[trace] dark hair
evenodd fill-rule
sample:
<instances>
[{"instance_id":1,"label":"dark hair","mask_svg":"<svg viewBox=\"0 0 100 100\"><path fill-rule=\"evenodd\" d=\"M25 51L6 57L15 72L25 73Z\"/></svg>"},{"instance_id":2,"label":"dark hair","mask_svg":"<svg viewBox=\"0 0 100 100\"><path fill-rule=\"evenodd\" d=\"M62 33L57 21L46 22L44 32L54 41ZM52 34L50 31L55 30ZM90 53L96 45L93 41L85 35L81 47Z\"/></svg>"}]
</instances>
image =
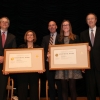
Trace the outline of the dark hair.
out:
<instances>
[{"instance_id":1,"label":"dark hair","mask_svg":"<svg viewBox=\"0 0 100 100\"><path fill-rule=\"evenodd\" d=\"M94 15L96 20L97 20L97 18L96 14L92 13L90 13L86 16L86 20L89 15Z\"/></svg>"}]
</instances>

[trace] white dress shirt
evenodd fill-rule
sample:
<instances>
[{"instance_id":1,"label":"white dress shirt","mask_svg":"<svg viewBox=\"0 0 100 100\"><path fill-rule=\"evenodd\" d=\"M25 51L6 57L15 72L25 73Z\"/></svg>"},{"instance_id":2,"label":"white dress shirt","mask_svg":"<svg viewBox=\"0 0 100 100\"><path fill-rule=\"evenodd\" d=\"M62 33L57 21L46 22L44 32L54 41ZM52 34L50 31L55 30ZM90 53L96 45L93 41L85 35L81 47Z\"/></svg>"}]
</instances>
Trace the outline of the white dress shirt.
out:
<instances>
[{"instance_id":1,"label":"white dress shirt","mask_svg":"<svg viewBox=\"0 0 100 100\"><path fill-rule=\"evenodd\" d=\"M94 37L95 37L96 31L96 26L93 28L89 28L89 36L91 40L91 30L93 30Z\"/></svg>"}]
</instances>

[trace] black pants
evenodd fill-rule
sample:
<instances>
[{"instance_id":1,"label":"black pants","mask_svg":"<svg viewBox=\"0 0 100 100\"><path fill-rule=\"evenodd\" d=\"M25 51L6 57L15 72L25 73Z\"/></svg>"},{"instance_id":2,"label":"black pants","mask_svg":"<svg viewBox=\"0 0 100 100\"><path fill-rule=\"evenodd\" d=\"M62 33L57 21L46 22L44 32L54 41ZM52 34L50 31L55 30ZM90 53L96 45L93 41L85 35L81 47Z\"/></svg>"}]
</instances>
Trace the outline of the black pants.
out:
<instances>
[{"instance_id":1,"label":"black pants","mask_svg":"<svg viewBox=\"0 0 100 100\"><path fill-rule=\"evenodd\" d=\"M88 100L96 100L96 88L97 88L99 95L99 99L100 97L100 71L96 70L96 68L91 68L93 69L86 70L85 74L86 76L86 80L87 92L87 96Z\"/></svg>"},{"instance_id":2,"label":"black pants","mask_svg":"<svg viewBox=\"0 0 100 100\"><path fill-rule=\"evenodd\" d=\"M38 96L39 92L39 77L38 73L26 73L24 74L18 74L18 96L19 100L27 100L28 90L28 84L29 86L30 90L30 94L29 97L30 95L30 100L39 100L39 94Z\"/></svg>"},{"instance_id":3,"label":"black pants","mask_svg":"<svg viewBox=\"0 0 100 100\"><path fill-rule=\"evenodd\" d=\"M8 78L8 75L3 75L2 70L3 67L0 65L0 100L7 100L6 90Z\"/></svg>"},{"instance_id":4,"label":"black pants","mask_svg":"<svg viewBox=\"0 0 100 100\"><path fill-rule=\"evenodd\" d=\"M50 63L46 62L46 74L48 82L49 88L49 90L50 100L55 100L56 95L55 86L55 82L57 86L58 96L58 100L63 100L62 97L61 90L62 92L61 81L59 80L55 80L55 71L49 70L49 64Z\"/></svg>"},{"instance_id":5,"label":"black pants","mask_svg":"<svg viewBox=\"0 0 100 100\"><path fill-rule=\"evenodd\" d=\"M76 80L75 79L71 79L67 80L62 79L61 81L62 85L62 92L63 100L68 100L68 84L69 86L70 93L71 99L72 100L76 100L77 99L76 86Z\"/></svg>"}]
</instances>

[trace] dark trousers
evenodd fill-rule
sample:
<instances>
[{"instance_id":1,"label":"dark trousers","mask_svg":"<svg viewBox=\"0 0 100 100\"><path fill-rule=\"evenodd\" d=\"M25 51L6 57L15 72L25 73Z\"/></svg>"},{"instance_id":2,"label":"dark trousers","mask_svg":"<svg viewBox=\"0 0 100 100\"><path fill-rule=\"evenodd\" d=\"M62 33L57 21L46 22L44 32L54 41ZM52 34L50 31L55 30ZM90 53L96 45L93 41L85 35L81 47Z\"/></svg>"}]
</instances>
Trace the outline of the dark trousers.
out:
<instances>
[{"instance_id":1,"label":"dark trousers","mask_svg":"<svg viewBox=\"0 0 100 100\"><path fill-rule=\"evenodd\" d=\"M62 98L62 94L61 90L62 92L61 81L59 80L55 80L55 71L53 70L49 70L49 64L50 63L46 62L46 71L47 81L48 79L49 90L50 100L55 100L56 94L55 87L55 83L57 86L58 96L58 100L63 100Z\"/></svg>"},{"instance_id":2,"label":"dark trousers","mask_svg":"<svg viewBox=\"0 0 100 100\"><path fill-rule=\"evenodd\" d=\"M3 75L2 70L3 67L0 65L0 100L7 100L6 90L8 78L8 75Z\"/></svg>"},{"instance_id":3,"label":"dark trousers","mask_svg":"<svg viewBox=\"0 0 100 100\"><path fill-rule=\"evenodd\" d=\"M39 91L39 77L38 73L26 73L24 74L18 74L18 96L19 100L27 100L28 92L28 86L29 84L30 94L29 97L30 95L30 100L39 100L39 95L38 97Z\"/></svg>"},{"instance_id":4,"label":"dark trousers","mask_svg":"<svg viewBox=\"0 0 100 100\"><path fill-rule=\"evenodd\" d=\"M69 86L70 92L71 100L76 100L77 99L76 86L76 80L75 79L71 79L67 80L63 79L61 80L62 86L62 92L63 100L68 100L68 84Z\"/></svg>"},{"instance_id":5,"label":"dark trousers","mask_svg":"<svg viewBox=\"0 0 100 100\"><path fill-rule=\"evenodd\" d=\"M97 88L99 95L99 99L100 97L100 71L99 71L95 68L93 68L89 70L86 70L86 78L87 92L87 96L88 100L96 100L96 88Z\"/></svg>"}]
</instances>

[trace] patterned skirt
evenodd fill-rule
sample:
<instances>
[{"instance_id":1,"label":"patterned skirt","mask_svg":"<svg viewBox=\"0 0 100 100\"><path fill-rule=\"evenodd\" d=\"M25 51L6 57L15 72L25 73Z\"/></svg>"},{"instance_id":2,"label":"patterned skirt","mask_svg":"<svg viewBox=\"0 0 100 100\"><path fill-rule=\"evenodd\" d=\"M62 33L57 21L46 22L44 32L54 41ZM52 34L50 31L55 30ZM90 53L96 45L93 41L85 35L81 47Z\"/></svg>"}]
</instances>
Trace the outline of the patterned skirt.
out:
<instances>
[{"instance_id":1,"label":"patterned skirt","mask_svg":"<svg viewBox=\"0 0 100 100\"><path fill-rule=\"evenodd\" d=\"M55 74L55 79L81 79L82 78L82 74L80 70L57 70Z\"/></svg>"}]
</instances>

